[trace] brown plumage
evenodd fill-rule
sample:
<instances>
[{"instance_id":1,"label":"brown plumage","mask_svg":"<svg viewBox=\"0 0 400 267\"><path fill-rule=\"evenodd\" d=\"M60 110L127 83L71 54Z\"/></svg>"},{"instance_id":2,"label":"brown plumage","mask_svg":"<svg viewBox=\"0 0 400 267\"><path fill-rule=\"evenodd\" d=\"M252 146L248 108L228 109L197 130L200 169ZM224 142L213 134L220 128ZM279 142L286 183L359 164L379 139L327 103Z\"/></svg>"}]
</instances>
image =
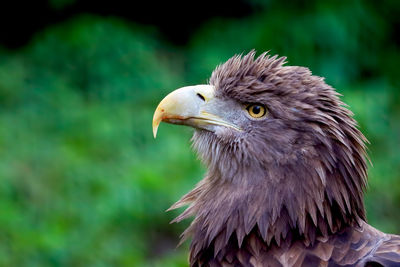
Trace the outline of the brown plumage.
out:
<instances>
[{"instance_id":1,"label":"brown plumage","mask_svg":"<svg viewBox=\"0 0 400 267\"><path fill-rule=\"evenodd\" d=\"M178 222L189 217L195 218L183 235L182 241L191 237L190 266L400 266L400 237L382 233L366 223L363 195L367 184L367 169L365 147L366 139L358 129L351 113L340 100L337 93L319 77L313 76L307 68L294 66L283 66L285 58L271 57L265 53L256 58L253 51L244 56L236 56L216 68L210 79L210 85L184 88L172 93L161 102L155 113L153 125L156 131L160 121L195 127L193 146L208 169L206 176L197 186L174 205L171 210L189 204L187 209L173 221ZM265 109L265 116L261 113Z\"/></svg>"}]
</instances>

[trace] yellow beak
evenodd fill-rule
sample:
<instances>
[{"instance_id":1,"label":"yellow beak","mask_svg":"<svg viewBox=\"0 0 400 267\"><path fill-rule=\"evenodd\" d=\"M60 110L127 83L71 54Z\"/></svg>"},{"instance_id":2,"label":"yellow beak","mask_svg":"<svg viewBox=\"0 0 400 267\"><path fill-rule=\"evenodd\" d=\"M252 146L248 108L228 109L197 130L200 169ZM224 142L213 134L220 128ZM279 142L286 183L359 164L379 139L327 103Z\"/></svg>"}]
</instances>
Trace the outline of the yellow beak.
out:
<instances>
[{"instance_id":1,"label":"yellow beak","mask_svg":"<svg viewBox=\"0 0 400 267\"><path fill-rule=\"evenodd\" d=\"M156 137L159 124L163 121L168 123L186 125L207 130L211 130L216 126L222 126L234 128L238 130L239 128L232 124L220 118L216 113L218 113L218 105L216 105L214 100L215 90L213 86L209 85L197 85L195 86L190 86L181 88L174 91L169 94L160 102L155 111L152 124L154 137Z\"/></svg>"}]
</instances>

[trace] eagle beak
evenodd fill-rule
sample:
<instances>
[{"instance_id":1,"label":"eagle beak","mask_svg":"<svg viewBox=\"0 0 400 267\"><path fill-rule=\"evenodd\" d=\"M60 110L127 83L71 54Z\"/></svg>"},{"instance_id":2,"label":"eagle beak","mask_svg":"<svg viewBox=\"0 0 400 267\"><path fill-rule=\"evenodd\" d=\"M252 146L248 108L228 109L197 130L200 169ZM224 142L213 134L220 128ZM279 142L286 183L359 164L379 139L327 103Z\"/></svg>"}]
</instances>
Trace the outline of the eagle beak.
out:
<instances>
[{"instance_id":1,"label":"eagle beak","mask_svg":"<svg viewBox=\"0 0 400 267\"><path fill-rule=\"evenodd\" d=\"M216 109L214 94L215 96L215 90L213 86L209 85L198 85L194 86L188 86L176 90L167 95L159 104L154 113L152 127L153 125L153 132L154 138L156 138L158 127L162 121L168 123L192 126L193 127L212 131L217 126L223 126L238 129L236 126L220 118L217 114L219 113Z\"/></svg>"}]
</instances>

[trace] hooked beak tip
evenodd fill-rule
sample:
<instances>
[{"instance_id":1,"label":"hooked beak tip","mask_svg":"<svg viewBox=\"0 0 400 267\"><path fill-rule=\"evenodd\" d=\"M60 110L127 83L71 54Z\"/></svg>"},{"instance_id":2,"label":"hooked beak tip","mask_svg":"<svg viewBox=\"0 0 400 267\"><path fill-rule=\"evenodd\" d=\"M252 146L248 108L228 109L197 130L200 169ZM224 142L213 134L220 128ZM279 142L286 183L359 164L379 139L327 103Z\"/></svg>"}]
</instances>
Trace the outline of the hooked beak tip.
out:
<instances>
[{"instance_id":1,"label":"hooked beak tip","mask_svg":"<svg viewBox=\"0 0 400 267\"><path fill-rule=\"evenodd\" d=\"M157 136L158 126L159 125L154 126L156 125L153 125L153 135L155 140Z\"/></svg>"},{"instance_id":2,"label":"hooked beak tip","mask_svg":"<svg viewBox=\"0 0 400 267\"><path fill-rule=\"evenodd\" d=\"M159 125L161 123L162 119L162 113L164 113L157 108L156 112L154 114L152 124L153 134L154 138L156 138Z\"/></svg>"}]
</instances>

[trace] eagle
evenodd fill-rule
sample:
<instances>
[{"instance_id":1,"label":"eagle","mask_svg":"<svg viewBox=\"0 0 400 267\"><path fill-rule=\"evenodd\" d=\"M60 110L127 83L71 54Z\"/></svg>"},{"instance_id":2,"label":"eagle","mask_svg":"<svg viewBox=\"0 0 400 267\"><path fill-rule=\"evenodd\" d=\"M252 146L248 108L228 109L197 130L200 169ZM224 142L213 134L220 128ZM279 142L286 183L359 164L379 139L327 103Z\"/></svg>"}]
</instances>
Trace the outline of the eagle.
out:
<instances>
[{"instance_id":1,"label":"eagle","mask_svg":"<svg viewBox=\"0 0 400 267\"><path fill-rule=\"evenodd\" d=\"M320 77L313 75L307 67L286 66L286 57L271 56L267 51L257 57L253 50L246 54L235 55L213 71L208 84L183 87L168 94L157 106L153 119L153 133L155 138L160 122L190 126L195 129L191 142L207 170L205 177L188 193L169 209L189 206L172 222L178 222L189 217L194 217L189 227L183 232L181 242L191 237L189 266L396 266L400 266L400 236L383 233L367 223L363 197L367 184L367 163L366 146L367 140L359 130L352 113L339 98L339 94Z\"/></svg>"}]
</instances>

